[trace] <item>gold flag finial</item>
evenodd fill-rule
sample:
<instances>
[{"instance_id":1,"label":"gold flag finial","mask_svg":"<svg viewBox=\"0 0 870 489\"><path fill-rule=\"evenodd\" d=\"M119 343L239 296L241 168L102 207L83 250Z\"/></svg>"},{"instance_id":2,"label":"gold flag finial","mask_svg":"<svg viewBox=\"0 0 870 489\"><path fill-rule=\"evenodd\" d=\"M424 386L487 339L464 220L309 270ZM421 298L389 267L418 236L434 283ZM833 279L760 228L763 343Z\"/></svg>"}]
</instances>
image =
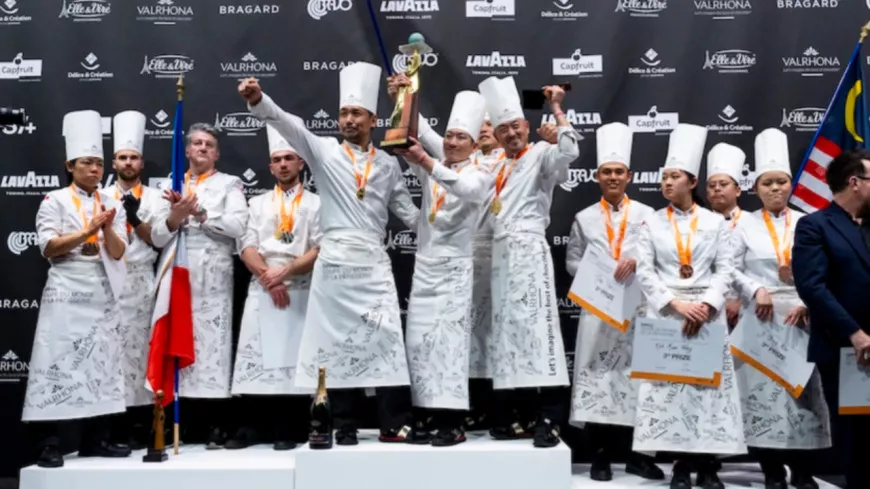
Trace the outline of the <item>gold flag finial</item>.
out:
<instances>
[{"instance_id":1,"label":"gold flag finial","mask_svg":"<svg viewBox=\"0 0 870 489\"><path fill-rule=\"evenodd\" d=\"M183 99L185 85L184 84L184 78L183 74L180 74L178 78L177 84L177 95L178 101L182 101Z\"/></svg>"},{"instance_id":2,"label":"gold flag finial","mask_svg":"<svg viewBox=\"0 0 870 489\"><path fill-rule=\"evenodd\" d=\"M870 33L870 22L867 22L861 29L861 30L859 38L859 42L863 42L867 37Z\"/></svg>"}]
</instances>

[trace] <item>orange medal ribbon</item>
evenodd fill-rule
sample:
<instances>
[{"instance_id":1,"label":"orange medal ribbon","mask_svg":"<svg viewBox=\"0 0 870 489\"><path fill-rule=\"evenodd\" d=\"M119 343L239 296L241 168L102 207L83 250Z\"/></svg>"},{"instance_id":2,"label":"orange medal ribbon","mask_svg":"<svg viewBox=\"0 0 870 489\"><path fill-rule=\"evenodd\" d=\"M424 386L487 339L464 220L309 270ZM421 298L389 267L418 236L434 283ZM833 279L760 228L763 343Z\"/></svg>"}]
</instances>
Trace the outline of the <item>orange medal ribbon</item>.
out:
<instances>
[{"instance_id":1,"label":"orange medal ribbon","mask_svg":"<svg viewBox=\"0 0 870 489\"><path fill-rule=\"evenodd\" d=\"M188 195L192 194L197 187L204 181L211 176L216 173L216 169L209 172L210 173L201 174L197 177L196 181L193 186L190 185L191 173L190 171L186 172L185 177L185 186L187 190Z\"/></svg>"},{"instance_id":2,"label":"orange medal ribbon","mask_svg":"<svg viewBox=\"0 0 870 489\"><path fill-rule=\"evenodd\" d=\"M428 218L430 223L434 223L436 216L437 211L442 207L445 201L447 194L446 190L445 192L438 193L439 185L436 180L433 186L432 194L433 198L433 201ZM455 173L460 174L465 167L462 167ZM476 159L472 165L477 165L477 161Z\"/></svg>"},{"instance_id":3,"label":"orange medal ribbon","mask_svg":"<svg viewBox=\"0 0 870 489\"><path fill-rule=\"evenodd\" d=\"M352 162L352 166L357 187L356 195L358 199L363 199L365 195L365 189L371 170L373 160L376 153L376 150L373 144L372 144L362 175L357 170L355 154L346 143L342 145Z\"/></svg>"},{"instance_id":4,"label":"orange medal ribbon","mask_svg":"<svg viewBox=\"0 0 870 489\"><path fill-rule=\"evenodd\" d=\"M780 241L773 223L771 216L767 210L763 208L762 215L773 245L779 265L779 276L782 281L789 284L793 283L793 277L791 267L791 242L789 230L791 222L791 215L790 210L785 209L785 227L783 239L783 245L780 249Z\"/></svg>"},{"instance_id":5,"label":"orange medal ribbon","mask_svg":"<svg viewBox=\"0 0 870 489\"><path fill-rule=\"evenodd\" d=\"M276 238L280 238L282 233L290 233L293 231L295 224L295 213L299 206L304 192L304 187L300 183L297 188L297 193L291 204L289 213L286 212L284 202L284 191L276 184L275 191L280 203L280 221L275 233Z\"/></svg>"},{"instance_id":6,"label":"orange medal ribbon","mask_svg":"<svg viewBox=\"0 0 870 489\"><path fill-rule=\"evenodd\" d=\"M733 230L736 226L742 214L742 209L738 208L736 214L732 217L730 225L730 229Z\"/></svg>"},{"instance_id":7,"label":"orange medal ribbon","mask_svg":"<svg viewBox=\"0 0 870 489\"><path fill-rule=\"evenodd\" d=\"M600 206L606 217L604 221L608 240L608 244L610 248L612 257L618 261L621 255L622 245L626 234L630 200L626 195L622 202L624 214L619 227L619 235L615 244L614 241L615 233L612 224L612 217L609 204L603 197L600 202Z\"/></svg>"},{"instance_id":8,"label":"orange medal ribbon","mask_svg":"<svg viewBox=\"0 0 870 489\"><path fill-rule=\"evenodd\" d=\"M77 212L79 213L83 224L83 229L87 229L89 221L85 213L82 208L82 203L76 192L74 183L69 186L72 200ZM96 216L102 204L99 192L95 190L94 195L93 213L92 216ZM87 243L96 244L98 240L98 233L94 233L93 235L87 237L85 241Z\"/></svg>"},{"instance_id":9,"label":"orange medal ribbon","mask_svg":"<svg viewBox=\"0 0 870 489\"><path fill-rule=\"evenodd\" d=\"M497 175L495 183L495 196L491 206L492 213L497 215L501 209L500 193L506 184L515 166L518 162L531 147L527 146L517 154L509 168L505 171L506 165L501 162L501 167ZM502 153L496 163L500 162L506 158L506 153Z\"/></svg>"},{"instance_id":10,"label":"orange medal ribbon","mask_svg":"<svg viewBox=\"0 0 870 489\"><path fill-rule=\"evenodd\" d=\"M690 224L690 233L684 246L682 240L680 231L674 217L674 212L672 207L667 207L667 216L674 230L676 246L681 265L680 270L680 276L685 279L689 278L693 275L691 242L697 230L699 217L697 213L697 205L693 204L690 213L692 217Z\"/></svg>"}]
</instances>

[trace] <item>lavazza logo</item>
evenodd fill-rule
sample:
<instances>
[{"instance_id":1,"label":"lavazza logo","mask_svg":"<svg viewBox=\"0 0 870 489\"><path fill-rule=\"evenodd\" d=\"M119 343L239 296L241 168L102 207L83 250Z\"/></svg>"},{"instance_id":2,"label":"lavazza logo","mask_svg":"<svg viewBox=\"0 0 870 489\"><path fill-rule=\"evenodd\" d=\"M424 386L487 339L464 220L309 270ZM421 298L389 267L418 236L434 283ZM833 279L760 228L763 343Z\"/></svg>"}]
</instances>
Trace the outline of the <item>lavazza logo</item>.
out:
<instances>
[{"instance_id":1,"label":"lavazza logo","mask_svg":"<svg viewBox=\"0 0 870 489\"><path fill-rule=\"evenodd\" d=\"M68 72L68 79L73 79L82 82L100 82L106 79L110 79L114 78L114 73L108 71L100 70L101 63L98 57L92 52L85 56L79 64L84 70L76 70Z\"/></svg>"},{"instance_id":2,"label":"lavazza logo","mask_svg":"<svg viewBox=\"0 0 870 489\"><path fill-rule=\"evenodd\" d=\"M160 55L149 58L146 54L140 74L145 75L151 75L157 78L176 78L180 75L188 73L194 69L194 60L188 56L180 55Z\"/></svg>"},{"instance_id":3,"label":"lavazza logo","mask_svg":"<svg viewBox=\"0 0 870 489\"><path fill-rule=\"evenodd\" d=\"M554 58L552 61L552 68L553 75L560 76L577 76L580 78L595 78L603 76L603 55L585 55L577 48L569 58Z\"/></svg>"},{"instance_id":4,"label":"lavazza logo","mask_svg":"<svg viewBox=\"0 0 870 489\"><path fill-rule=\"evenodd\" d=\"M392 67L395 72L406 72L411 58L411 55L401 54L395 54L392 60ZM421 66L428 67L435 67L438 63L439 57L438 53L432 52L420 54Z\"/></svg>"},{"instance_id":5,"label":"lavazza logo","mask_svg":"<svg viewBox=\"0 0 870 489\"><path fill-rule=\"evenodd\" d=\"M29 371L29 364L21 360L19 356L14 351L10 350L0 358L0 382L19 382L27 378Z\"/></svg>"},{"instance_id":6,"label":"lavazza logo","mask_svg":"<svg viewBox=\"0 0 870 489\"><path fill-rule=\"evenodd\" d=\"M23 124L13 124L0 126L0 134L11 136L22 135L26 134L29 135L33 134L37 128L30 117L23 108L18 110L20 110L24 113L23 118Z\"/></svg>"},{"instance_id":7,"label":"lavazza logo","mask_svg":"<svg viewBox=\"0 0 870 489\"><path fill-rule=\"evenodd\" d=\"M657 78L675 74L677 69L663 64L660 56L658 52L650 47L640 58L641 64L633 66L628 68L628 74L645 78Z\"/></svg>"},{"instance_id":8,"label":"lavazza logo","mask_svg":"<svg viewBox=\"0 0 870 489\"><path fill-rule=\"evenodd\" d=\"M235 78L240 79L249 77L264 78L275 77L278 73L278 69L275 62L271 61L264 61L259 59L249 51L239 59L241 60L234 62L224 62L220 63L222 73L219 75L223 78Z\"/></svg>"},{"instance_id":9,"label":"lavazza logo","mask_svg":"<svg viewBox=\"0 0 870 489\"><path fill-rule=\"evenodd\" d=\"M341 11L345 12L349 11L353 8L353 4L352 0L309 0L307 7L308 14L315 20L319 20L331 12L336 12Z\"/></svg>"},{"instance_id":10,"label":"lavazza logo","mask_svg":"<svg viewBox=\"0 0 870 489\"><path fill-rule=\"evenodd\" d=\"M145 133L148 138L152 140L167 139L172 139L173 135L172 120L169 115L165 111L161 109L150 118L146 126Z\"/></svg>"},{"instance_id":11,"label":"lavazza logo","mask_svg":"<svg viewBox=\"0 0 870 489\"><path fill-rule=\"evenodd\" d=\"M350 60L345 61L323 60L305 60L303 63L303 71L339 71L351 64L357 62Z\"/></svg>"},{"instance_id":12,"label":"lavazza logo","mask_svg":"<svg viewBox=\"0 0 870 489\"><path fill-rule=\"evenodd\" d=\"M19 0L4 0L0 2L0 25L19 25L33 20L31 16L24 15L19 12Z\"/></svg>"},{"instance_id":13,"label":"lavazza logo","mask_svg":"<svg viewBox=\"0 0 870 489\"><path fill-rule=\"evenodd\" d=\"M402 254L414 254L417 248L418 242L416 234L409 230L404 230L396 232L389 230L386 237L385 248L387 250L395 250Z\"/></svg>"},{"instance_id":14,"label":"lavazza logo","mask_svg":"<svg viewBox=\"0 0 870 489\"><path fill-rule=\"evenodd\" d=\"M37 232L11 232L7 239L7 243L9 251L18 256L29 248L37 245Z\"/></svg>"},{"instance_id":15,"label":"lavazza logo","mask_svg":"<svg viewBox=\"0 0 870 489\"><path fill-rule=\"evenodd\" d=\"M657 106L653 105L645 115L630 115L628 119L628 125L633 132L664 134L676 128L679 123L679 114L676 112L659 112Z\"/></svg>"},{"instance_id":16,"label":"lavazza logo","mask_svg":"<svg viewBox=\"0 0 870 489\"><path fill-rule=\"evenodd\" d=\"M218 11L219 15L272 15L280 13L280 5L274 4L249 4L247 5L218 5Z\"/></svg>"},{"instance_id":17,"label":"lavazza logo","mask_svg":"<svg viewBox=\"0 0 870 489\"><path fill-rule=\"evenodd\" d=\"M0 179L0 188L5 189L6 196L43 196L50 191L61 187L58 175L41 175L29 170L26 175L3 175Z\"/></svg>"},{"instance_id":18,"label":"lavazza logo","mask_svg":"<svg viewBox=\"0 0 870 489\"><path fill-rule=\"evenodd\" d=\"M617 0L617 4L615 12L626 12L633 17L659 17L660 13L667 9L667 0Z\"/></svg>"},{"instance_id":19,"label":"lavazza logo","mask_svg":"<svg viewBox=\"0 0 870 489\"><path fill-rule=\"evenodd\" d=\"M265 193L267 189L259 187L259 181L256 172L249 168L242 173L242 183L244 188L243 191L246 197L248 198Z\"/></svg>"},{"instance_id":20,"label":"lavazza logo","mask_svg":"<svg viewBox=\"0 0 870 489\"><path fill-rule=\"evenodd\" d=\"M782 120L780 124L780 128L790 128L800 132L815 132L823 120L825 109L816 107L804 107L790 110L782 108Z\"/></svg>"},{"instance_id":21,"label":"lavazza logo","mask_svg":"<svg viewBox=\"0 0 870 489\"><path fill-rule=\"evenodd\" d=\"M541 11L541 17L553 20L554 21L577 21L578 19L588 17L589 13L575 8L575 2L580 0L552 0L551 4L544 7Z\"/></svg>"},{"instance_id":22,"label":"lavazza logo","mask_svg":"<svg viewBox=\"0 0 870 489\"><path fill-rule=\"evenodd\" d=\"M107 0L63 0L62 8L60 13L59 18L71 19L75 22L101 22L103 18L111 13L111 3Z\"/></svg>"},{"instance_id":23,"label":"lavazza logo","mask_svg":"<svg viewBox=\"0 0 870 489\"><path fill-rule=\"evenodd\" d=\"M717 20L733 20L737 16L744 16L752 13L752 6L750 0L694 0L695 12L695 16L707 16Z\"/></svg>"},{"instance_id":24,"label":"lavazza logo","mask_svg":"<svg viewBox=\"0 0 870 489\"><path fill-rule=\"evenodd\" d=\"M254 136L258 134L261 129L265 127L265 123L257 118L252 114L248 112L236 112L226 114L222 116L218 113L216 113L214 126L218 131L225 132L230 136Z\"/></svg>"},{"instance_id":25,"label":"lavazza logo","mask_svg":"<svg viewBox=\"0 0 870 489\"><path fill-rule=\"evenodd\" d=\"M489 18L493 20L514 20L515 14L515 0L466 0L466 18Z\"/></svg>"},{"instance_id":26,"label":"lavazza logo","mask_svg":"<svg viewBox=\"0 0 870 489\"><path fill-rule=\"evenodd\" d=\"M152 0L153 4L137 6L137 21L148 22L157 25L174 25L180 22L188 22L192 20L194 15L194 11L192 7L187 5L177 5L174 0Z\"/></svg>"},{"instance_id":27,"label":"lavazza logo","mask_svg":"<svg viewBox=\"0 0 870 489\"><path fill-rule=\"evenodd\" d=\"M15 57L10 62L0 62L0 80L6 79L17 80L21 82L40 81L42 74L42 59L25 59L22 53L17 53Z\"/></svg>"},{"instance_id":28,"label":"lavazza logo","mask_svg":"<svg viewBox=\"0 0 870 489\"><path fill-rule=\"evenodd\" d=\"M715 70L723 74L746 74L756 63L756 54L750 51L739 49L733 49L729 50L722 50L714 52L706 51L706 56L703 68L705 70Z\"/></svg>"},{"instance_id":29,"label":"lavazza logo","mask_svg":"<svg viewBox=\"0 0 870 489\"><path fill-rule=\"evenodd\" d=\"M381 0L380 12L387 14L387 20L427 20L432 18L432 13L440 11L438 1L432 0Z\"/></svg>"},{"instance_id":30,"label":"lavazza logo","mask_svg":"<svg viewBox=\"0 0 870 489\"><path fill-rule=\"evenodd\" d=\"M720 121L706 126L708 131L717 133L721 135L741 135L747 133L752 133L754 130L753 126L738 123L740 118L736 109L729 104L720 111L717 116Z\"/></svg>"},{"instance_id":31,"label":"lavazza logo","mask_svg":"<svg viewBox=\"0 0 870 489\"><path fill-rule=\"evenodd\" d=\"M602 125L602 121L600 113L596 112L589 112L577 111L573 108L566 111L565 115L570 124L580 133L594 133L598 126ZM541 125L548 124L555 124L557 119L551 114L542 114Z\"/></svg>"},{"instance_id":32,"label":"lavazza logo","mask_svg":"<svg viewBox=\"0 0 870 489\"><path fill-rule=\"evenodd\" d=\"M466 67L470 69L473 75L488 76L510 76L519 75L519 68L526 68L526 61L524 55L503 54L498 51L494 51L489 54L467 54Z\"/></svg>"},{"instance_id":33,"label":"lavazza logo","mask_svg":"<svg viewBox=\"0 0 870 489\"><path fill-rule=\"evenodd\" d=\"M802 53L802 56L782 57L783 68L783 72L788 73L798 73L802 76L807 77L821 77L829 73L838 73L842 67L838 57L828 56L822 56L814 47L810 46Z\"/></svg>"},{"instance_id":34,"label":"lavazza logo","mask_svg":"<svg viewBox=\"0 0 870 489\"><path fill-rule=\"evenodd\" d=\"M777 8L782 9L810 9L833 8L837 8L839 5L839 0L777 0Z\"/></svg>"}]
</instances>

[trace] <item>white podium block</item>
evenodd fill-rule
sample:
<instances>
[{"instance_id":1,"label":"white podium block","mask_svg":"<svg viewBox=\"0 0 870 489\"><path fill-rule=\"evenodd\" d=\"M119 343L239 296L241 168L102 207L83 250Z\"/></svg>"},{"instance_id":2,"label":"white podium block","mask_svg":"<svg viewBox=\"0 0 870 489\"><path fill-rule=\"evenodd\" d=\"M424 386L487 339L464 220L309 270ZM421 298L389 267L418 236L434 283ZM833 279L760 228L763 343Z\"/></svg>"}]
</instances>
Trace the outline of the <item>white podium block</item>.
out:
<instances>
[{"instance_id":1,"label":"white podium block","mask_svg":"<svg viewBox=\"0 0 870 489\"><path fill-rule=\"evenodd\" d=\"M234 489L245 488L268 489L294 489L294 473L296 450L275 452L270 445L258 445L242 450L206 450L201 444L180 447L181 453L177 456L172 455L172 447L168 447L169 460L161 463L145 463L141 461L146 450L136 451L128 458L79 458L74 455L66 456L64 467L48 469L32 466L21 469L19 489L153 489L163 487L175 487L189 489Z\"/></svg>"},{"instance_id":2,"label":"white podium block","mask_svg":"<svg viewBox=\"0 0 870 489\"><path fill-rule=\"evenodd\" d=\"M348 447L335 445L331 450L311 450L307 445L299 450L296 460L296 489L445 489L479 489L486 488L509 489L571 489L571 457L569 448L563 443L554 448L544 449L533 448L532 439L513 441L494 441L485 433L469 433L467 442L451 447L435 447L428 445L391 444L378 442L376 431L360 431L359 445Z\"/></svg>"}]
</instances>

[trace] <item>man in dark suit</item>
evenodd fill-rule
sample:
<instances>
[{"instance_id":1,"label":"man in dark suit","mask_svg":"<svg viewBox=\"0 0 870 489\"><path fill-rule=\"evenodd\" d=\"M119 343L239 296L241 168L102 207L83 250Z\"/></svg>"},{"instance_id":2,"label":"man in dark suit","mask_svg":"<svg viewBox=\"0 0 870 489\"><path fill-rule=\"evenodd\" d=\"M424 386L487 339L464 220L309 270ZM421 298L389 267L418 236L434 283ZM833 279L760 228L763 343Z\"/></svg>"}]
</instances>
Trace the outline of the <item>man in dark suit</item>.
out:
<instances>
[{"instance_id":1,"label":"man in dark suit","mask_svg":"<svg viewBox=\"0 0 870 489\"><path fill-rule=\"evenodd\" d=\"M838 412L840 349L848 346L855 349L859 363L870 365L870 252L870 152L861 150L842 153L831 161L826 172L826 179L834 199L828 207L798 220L793 247L793 264L795 283L799 296L808 307L810 318L810 336L808 360L817 363L834 427L834 449L844 464L848 489L870 489L870 469L860 466L858 456L866 451L859 448L860 442L870 438L870 416L850 415L841 417Z\"/></svg>"}]
</instances>

